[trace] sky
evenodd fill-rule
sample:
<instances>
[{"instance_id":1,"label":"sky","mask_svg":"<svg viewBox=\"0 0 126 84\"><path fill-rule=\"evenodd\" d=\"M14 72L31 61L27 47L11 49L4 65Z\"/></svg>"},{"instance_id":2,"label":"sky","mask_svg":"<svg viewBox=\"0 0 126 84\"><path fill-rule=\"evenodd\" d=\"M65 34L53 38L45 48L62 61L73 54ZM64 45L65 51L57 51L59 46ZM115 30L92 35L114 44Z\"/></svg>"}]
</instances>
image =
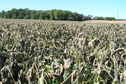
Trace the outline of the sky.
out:
<instances>
[{"instance_id":1,"label":"sky","mask_svg":"<svg viewBox=\"0 0 126 84\"><path fill-rule=\"evenodd\" d=\"M0 0L0 11L4 10L7 11L12 9L13 8L18 8L16 9L23 8L28 8L32 10L34 9L35 10L46 10L57 9L66 10L79 13L85 15L101 16L104 17L113 17L117 18L118 17L120 19L126 19L126 0Z\"/></svg>"}]
</instances>

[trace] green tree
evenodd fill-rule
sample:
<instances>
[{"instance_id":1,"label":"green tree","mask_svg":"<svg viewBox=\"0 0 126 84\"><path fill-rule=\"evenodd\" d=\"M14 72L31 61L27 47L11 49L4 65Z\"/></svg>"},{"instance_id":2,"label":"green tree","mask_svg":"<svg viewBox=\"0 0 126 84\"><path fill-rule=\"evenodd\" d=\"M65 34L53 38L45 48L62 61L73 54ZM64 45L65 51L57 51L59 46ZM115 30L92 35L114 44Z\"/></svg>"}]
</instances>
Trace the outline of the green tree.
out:
<instances>
[{"instance_id":1,"label":"green tree","mask_svg":"<svg viewBox=\"0 0 126 84\"><path fill-rule=\"evenodd\" d=\"M29 9L27 7L25 10L24 8L25 14L24 20L25 19L30 19L31 18L31 14Z\"/></svg>"},{"instance_id":2,"label":"green tree","mask_svg":"<svg viewBox=\"0 0 126 84\"><path fill-rule=\"evenodd\" d=\"M6 13L3 9L1 13L1 18L4 18L4 14Z\"/></svg>"},{"instance_id":3,"label":"green tree","mask_svg":"<svg viewBox=\"0 0 126 84\"><path fill-rule=\"evenodd\" d=\"M116 20L115 17L105 17L105 20Z\"/></svg>"},{"instance_id":4,"label":"green tree","mask_svg":"<svg viewBox=\"0 0 126 84\"><path fill-rule=\"evenodd\" d=\"M48 20L50 15L49 15L47 11L42 11L41 10L39 19L43 19L43 20L47 19Z\"/></svg>"},{"instance_id":5,"label":"green tree","mask_svg":"<svg viewBox=\"0 0 126 84\"><path fill-rule=\"evenodd\" d=\"M25 11L23 9L19 9L19 13L17 18L19 19L23 19L25 16Z\"/></svg>"},{"instance_id":6,"label":"green tree","mask_svg":"<svg viewBox=\"0 0 126 84\"><path fill-rule=\"evenodd\" d=\"M13 19L17 19L18 15L18 10L14 8L10 11L12 12L12 17Z\"/></svg>"},{"instance_id":7,"label":"green tree","mask_svg":"<svg viewBox=\"0 0 126 84\"><path fill-rule=\"evenodd\" d=\"M102 17L97 17L97 16L92 19L97 20L104 20L104 18Z\"/></svg>"},{"instance_id":8,"label":"green tree","mask_svg":"<svg viewBox=\"0 0 126 84\"><path fill-rule=\"evenodd\" d=\"M55 10L51 10L50 13L50 20L55 20L55 14L54 16Z\"/></svg>"},{"instance_id":9,"label":"green tree","mask_svg":"<svg viewBox=\"0 0 126 84\"><path fill-rule=\"evenodd\" d=\"M2 17L2 13L0 11L0 19Z\"/></svg>"},{"instance_id":10,"label":"green tree","mask_svg":"<svg viewBox=\"0 0 126 84\"><path fill-rule=\"evenodd\" d=\"M91 20L91 17L85 16L84 15L83 20Z\"/></svg>"}]
</instances>

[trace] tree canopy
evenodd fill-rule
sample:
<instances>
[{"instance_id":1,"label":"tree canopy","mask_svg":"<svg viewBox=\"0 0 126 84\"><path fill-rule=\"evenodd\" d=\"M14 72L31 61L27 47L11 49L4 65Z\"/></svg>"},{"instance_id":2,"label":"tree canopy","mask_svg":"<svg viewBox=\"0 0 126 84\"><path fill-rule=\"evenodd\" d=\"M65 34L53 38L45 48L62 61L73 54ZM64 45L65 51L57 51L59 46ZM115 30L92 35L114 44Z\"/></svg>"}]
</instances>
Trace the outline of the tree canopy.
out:
<instances>
[{"instance_id":1,"label":"tree canopy","mask_svg":"<svg viewBox=\"0 0 126 84\"><path fill-rule=\"evenodd\" d=\"M115 18L113 17L104 17L106 18L100 17L94 17L94 19L92 15L90 15L86 16L82 14L76 13L78 12L74 12L63 10L55 10L57 9L49 10L44 10L46 11L38 10L29 10L28 8L24 9L18 9L12 8L14 9L7 11L3 11L3 9L0 13L0 18L15 19L35 19L50 20L62 20L77 21L92 20L92 19L99 20L115 20Z\"/></svg>"}]
</instances>

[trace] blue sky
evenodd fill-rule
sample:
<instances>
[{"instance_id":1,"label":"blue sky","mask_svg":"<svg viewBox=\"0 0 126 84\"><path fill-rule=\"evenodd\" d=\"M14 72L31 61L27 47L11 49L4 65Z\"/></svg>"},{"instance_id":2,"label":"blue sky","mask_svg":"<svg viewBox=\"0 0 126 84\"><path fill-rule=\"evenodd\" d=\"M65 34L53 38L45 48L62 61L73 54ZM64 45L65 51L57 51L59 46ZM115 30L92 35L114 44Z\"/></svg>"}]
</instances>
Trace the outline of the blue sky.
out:
<instances>
[{"instance_id":1,"label":"blue sky","mask_svg":"<svg viewBox=\"0 0 126 84\"><path fill-rule=\"evenodd\" d=\"M38 10L46 10L57 9L68 10L73 12L77 12L85 15L102 16L105 17L109 16L118 18L117 17L117 11L119 11L119 18L122 19L126 19L126 0L0 0L0 11L3 10L8 11L6 10L11 10L13 8L18 8L16 9L22 8L26 8Z\"/></svg>"}]
</instances>

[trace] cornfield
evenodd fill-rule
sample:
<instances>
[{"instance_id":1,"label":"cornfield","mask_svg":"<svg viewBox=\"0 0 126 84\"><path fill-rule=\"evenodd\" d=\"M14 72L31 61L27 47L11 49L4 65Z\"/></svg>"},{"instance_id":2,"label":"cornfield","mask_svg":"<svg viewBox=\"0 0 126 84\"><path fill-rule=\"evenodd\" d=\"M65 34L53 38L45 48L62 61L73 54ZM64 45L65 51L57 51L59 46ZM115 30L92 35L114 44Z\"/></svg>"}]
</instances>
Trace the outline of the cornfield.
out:
<instances>
[{"instance_id":1,"label":"cornfield","mask_svg":"<svg viewBox=\"0 0 126 84\"><path fill-rule=\"evenodd\" d=\"M51 23L50 22L46 23L42 22L7 22L1 21L0 24L0 83L3 84L126 84L126 24L116 23L83 23L82 25L74 24Z\"/></svg>"}]
</instances>

